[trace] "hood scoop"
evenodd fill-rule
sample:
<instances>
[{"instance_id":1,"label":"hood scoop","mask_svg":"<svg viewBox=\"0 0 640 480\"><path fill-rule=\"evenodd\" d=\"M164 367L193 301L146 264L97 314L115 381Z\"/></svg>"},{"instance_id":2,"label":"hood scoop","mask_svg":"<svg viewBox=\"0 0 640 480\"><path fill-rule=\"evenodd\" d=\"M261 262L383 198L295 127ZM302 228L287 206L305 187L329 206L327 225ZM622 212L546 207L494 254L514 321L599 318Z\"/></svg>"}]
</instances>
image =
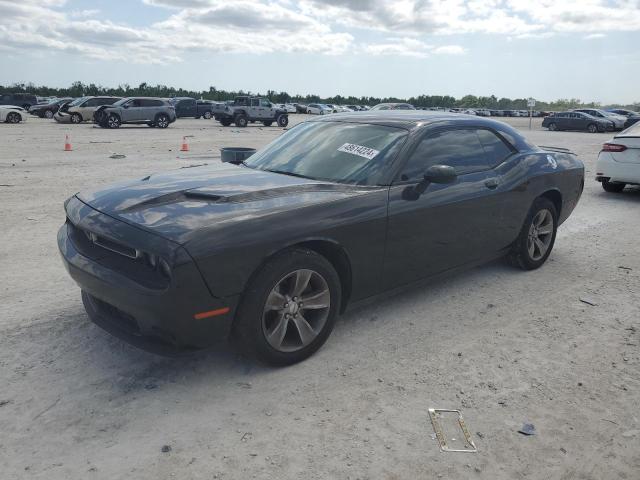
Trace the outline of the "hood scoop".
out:
<instances>
[{"instance_id":1,"label":"hood scoop","mask_svg":"<svg viewBox=\"0 0 640 480\"><path fill-rule=\"evenodd\" d=\"M185 191L184 194L187 198L219 203L242 203L260 201L285 196L298 194L322 192L353 192L357 187L346 185L314 183L316 184L304 184L272 188L248 192L231 193L231 192L224 194L211 187L203 187Z\"/></svg>"}]
</instances>

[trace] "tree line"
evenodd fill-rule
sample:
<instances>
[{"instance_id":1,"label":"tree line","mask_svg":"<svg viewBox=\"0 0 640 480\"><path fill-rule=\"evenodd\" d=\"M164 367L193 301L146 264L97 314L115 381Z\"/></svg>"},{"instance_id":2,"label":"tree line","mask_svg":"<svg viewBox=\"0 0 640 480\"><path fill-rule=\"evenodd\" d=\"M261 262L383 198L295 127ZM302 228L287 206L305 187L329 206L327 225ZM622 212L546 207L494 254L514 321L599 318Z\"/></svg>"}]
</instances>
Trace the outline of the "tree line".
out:
<instances>
[{"instance_id":1,"label":"tree line","mask_svg":"<svg viewBox=\"0 0 640 480\"><path fill-rule=\"evenodd\" d=\"M417 107L471 108L473 107L506 110L510 109L527 110L527 98L514 99L503 97L466 95L460 98L447 95L421 95L408 98L361 96L362 97L336 95L331 97L322 97L312 94L303 95L297 94L292 95L283 91L267 90L266 92L232 91L222 90L212 86L207 90L197 91L160 85L151 85L145 82L137 86L122 84L114 88L77 81L67 88L56 88L44 86L37 86L31 83L16 83L6 86L0 85L0 94L13 93L28 93L40 96L73 97L103 95L127 97L132 96L146 96L167 98L184 96L217 101L231 100L238 95L252 95L265 96L275 103L326 103L344 105L352 104L361 105L372 105L389 102L407 102ZM598 108L602 106L599 102L583 102L575 97L548 102L537 100L535 109L553 111L584 107ZM630 105L606 105L638 109L640 102L635 102Z\"/></svg>"}]
</instances>

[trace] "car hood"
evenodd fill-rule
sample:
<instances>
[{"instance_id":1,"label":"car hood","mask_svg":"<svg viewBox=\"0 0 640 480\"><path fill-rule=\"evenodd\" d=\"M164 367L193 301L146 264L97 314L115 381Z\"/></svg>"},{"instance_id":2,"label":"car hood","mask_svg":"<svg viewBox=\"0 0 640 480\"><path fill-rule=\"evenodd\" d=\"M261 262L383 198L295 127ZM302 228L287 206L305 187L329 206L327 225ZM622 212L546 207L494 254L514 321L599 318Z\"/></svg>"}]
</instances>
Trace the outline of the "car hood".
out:
<instances>
[{"instance_id":1,"label":"car hood","mask_svg":"<svg viewBox=\"0 0 640 480\"><path fill-rule=\"evenodd\" d=\"M204 231L210 232L253 219L362 194L381 187L354 186L316 181L228 164L192 167L166 173L151 175L138 180L115 184L100 190L79 192L77 198L100 212L134 225L183 245Z\"/></svg>"}]
</instances>

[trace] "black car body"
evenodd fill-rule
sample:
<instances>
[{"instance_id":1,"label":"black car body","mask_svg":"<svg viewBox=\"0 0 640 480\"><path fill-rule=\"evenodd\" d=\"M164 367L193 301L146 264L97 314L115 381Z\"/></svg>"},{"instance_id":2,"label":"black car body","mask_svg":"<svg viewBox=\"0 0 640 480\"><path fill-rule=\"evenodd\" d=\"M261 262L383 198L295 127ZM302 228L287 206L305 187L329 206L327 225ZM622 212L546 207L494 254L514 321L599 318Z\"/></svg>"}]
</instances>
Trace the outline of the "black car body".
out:
<instances>
[{"instance_id":1,"label":"black car body","mask_svg":"<svg viewBox=\"0 0 640 480\"><path fill-rule=\"evenodd\" d=\"M543 127L553 131L558 130L569 130L588 131L592 133L614 131L614 123L603 118L594 117L586 113L573 111L566 112L560 112L547 116L543 119L542 126Z\"/></svg>"},{"instance_id":2,"label":"black car body","mask_svg":"<svg viewBox=\"0 0 640 480\"><path fill-rule=\"evenodd\" d=\"M302 255L320 257L339 276L339 291L332 291L335 311L406 284L484 262L512 251L535 204L543 202L556 212L556 227L568 218L579 200L584 184L584 166L574 155L562 150L543 150L528 143L517 131L502 123L478 117L417 111L409 112L364 112L320 117L298 125L246 161L246 165L202 166L156 175L73 196L65 204L67 220L58 233L59 248L66 268L82 290L86 309L93 320L107 330L143 348L156 350L202 348L238 329L247 320L257 282L276 260L285 262ZM277 358L276 362L287 363L304 357ZM301 178L314 170L317 178ZM342 180L322 178L338 174Z\"/></svg>"},{"instance_id":3,"label":"black car body","mask_svg":"<svg viewBox=\"0 0 640 480\"><path fill-rule=\"evenodd\" d=\"M41 118L53 118L55 114L58 110L61 105L69 102L73 100L72 98L61 98L48 103L34 105L29 109L29 113L33 115L37 116Z\"/></svg>"},{"instance_id":4,"label":"black car body","mask_svg":"<svg viewBox=\"0 0 640 480\"><path fill-rule=\"evenodd\" d=\"M189 117L210 119L213 115L213 102L204 100L199 100L189 97L175 97L170 99L170 103L174 106L177 118Z\"/></svg>"},{"instance_id":5,"label":"black car body","mask_svg":"<svg viewBox=\"0 0 640 480\"><path fill-rule=\"evenodd\" d=\"M38 102L36 96L32 94L22 93L13 93L9 94L4 94L0 95L0 105L12 105L21 107L28 111L34 104L35 106Z\"/></svg>"}]
</instances>

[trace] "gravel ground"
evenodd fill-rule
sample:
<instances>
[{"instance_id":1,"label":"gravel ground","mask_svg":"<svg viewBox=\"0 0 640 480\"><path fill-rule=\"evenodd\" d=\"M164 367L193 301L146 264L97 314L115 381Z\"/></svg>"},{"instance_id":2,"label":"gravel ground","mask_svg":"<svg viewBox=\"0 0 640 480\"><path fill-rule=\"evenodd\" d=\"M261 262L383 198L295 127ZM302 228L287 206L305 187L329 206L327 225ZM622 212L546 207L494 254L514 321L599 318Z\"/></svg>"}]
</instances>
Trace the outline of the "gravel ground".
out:
<instances>
[{"instance_id":1,"label":"gravel ground","mask_svg":"<svg viewBox=\"0 0 640 480\"><path fill-rule=\"evenodd\" d=\"M416 478L485 479L638 479L640 474L640 416L635 408L640 397L640 258L638 254L640 190L627 189L622 195L606 194L593 179L597 151L609 134L543 132L537 119L529 132L526 119L509 119L537 144L567 147L578 153L587 166L586 191L571 218L560 228L553 254L542 269L526 273L496 262L430 285L418 287L343 316L326 345L307 362L280 370L248 363L226 346L181 359L166 359L141 352L109 336L86 319L77 286L69 279L58 257L55 233L64 220L62 202L78 190L153 172L219 160L218 149L223 146L262 146L283 131L276 127L223 128L207 120L180 120L167 130L127 127L114 131L31 118L23 125L0 125L0 220L4 228L0 251L0 470L2 479L110 479L412 479ZM428 407L461 409L478 449L477 453L440 453L428 416ZM534 437L517 433L524 422L536 425ZM178 152L183 135L189 135L190 153ZM74 151L63 152L64 134L70 134ZM112 153L127 155L119 159L109 158ZM292 116L293 124L305 116Z\"/></svg>"}]
</instances>

